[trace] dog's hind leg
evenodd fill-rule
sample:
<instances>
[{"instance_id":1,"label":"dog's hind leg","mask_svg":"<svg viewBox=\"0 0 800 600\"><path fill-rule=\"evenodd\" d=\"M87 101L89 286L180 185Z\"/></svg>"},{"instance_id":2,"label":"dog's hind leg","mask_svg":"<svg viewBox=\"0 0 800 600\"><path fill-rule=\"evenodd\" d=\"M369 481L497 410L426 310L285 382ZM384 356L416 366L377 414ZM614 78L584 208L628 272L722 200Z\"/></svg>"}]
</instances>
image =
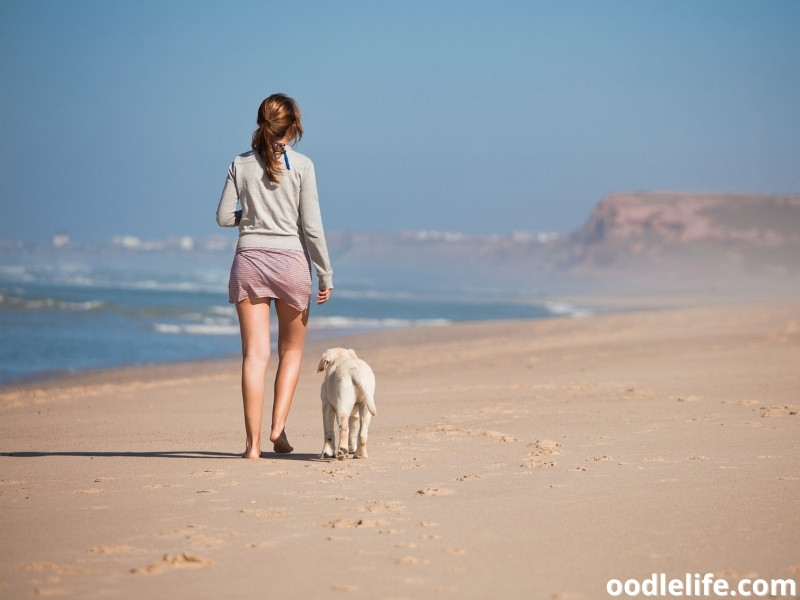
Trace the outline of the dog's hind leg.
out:
<instances>
[{"instance_id":1,"label":"dog's hind leg","mask_svg":"<svg viewBox=\"0 0 800 600\"><path fill-rule=\"evenodd\" d=\"M348 459L349 421L349 412L341 412L337 417L339 428L339 445L336 457L340 460Z\"/></svg>"},{"instance_id":2,"label":"dog's hind leg","mask_svg":"<svg viewBox=\"0 0 800 600\"><path fill-rule=\"evenodd\" d=\"M324 434L324 446L321 454L321 458L333 458L336 454L335 447L336 449L335 428L336 418L335 409L327 402L322 405Z\"/></svg>"},{"instance_id":3,"label":"dog's hind leg","mask_svg":"<svg viewBox=\"0 0 800 600\"><path fill-rule=\"evenodd\" d=\"M349 418L349 432L348 449L350 453L355 453L356 451L360 428L360 423L359 408L354 409Z\"/></svg>"},{"instance_id":4,"label":"dog's hind leg","mask_svg":"<svg viewBox=\"0 0 800 600\"><path fill-rule=\"evenodd\" d=\"M372 416L368 406L364 403L359 405L360 419L360 430L358 436L358 445L354 457L364 459L368 458L367 449L368 431Z\"/></svg>"}]
</instances>

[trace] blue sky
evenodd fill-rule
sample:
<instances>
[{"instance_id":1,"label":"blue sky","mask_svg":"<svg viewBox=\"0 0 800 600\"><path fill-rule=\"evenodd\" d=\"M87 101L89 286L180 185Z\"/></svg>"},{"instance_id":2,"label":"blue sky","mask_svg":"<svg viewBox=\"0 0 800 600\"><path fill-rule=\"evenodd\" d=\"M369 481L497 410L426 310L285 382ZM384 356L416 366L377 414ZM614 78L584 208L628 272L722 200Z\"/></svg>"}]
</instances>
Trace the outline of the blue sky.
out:
<instances>
[{"instance_id":1,"label":"blue sky","mask_svg":"<svg viewBox=\"0 0 800 600\"><path fill-rule=\"evenodd\" d=\"M620 190L665 190L800 193L800 2L789 0L448 1L226 2L1 0L0 9L0 240L45 240L58 231L80 241L104 240L123 233L147 239L219 233L214 214L229 162L248 148L259 102L274 90L294 95L303 110L306 135L297 148L315 161L326 230L391 232L426 229L502 235L516 230L568 232L580 226L603 195Z\"/></svg>"}]
</instances>

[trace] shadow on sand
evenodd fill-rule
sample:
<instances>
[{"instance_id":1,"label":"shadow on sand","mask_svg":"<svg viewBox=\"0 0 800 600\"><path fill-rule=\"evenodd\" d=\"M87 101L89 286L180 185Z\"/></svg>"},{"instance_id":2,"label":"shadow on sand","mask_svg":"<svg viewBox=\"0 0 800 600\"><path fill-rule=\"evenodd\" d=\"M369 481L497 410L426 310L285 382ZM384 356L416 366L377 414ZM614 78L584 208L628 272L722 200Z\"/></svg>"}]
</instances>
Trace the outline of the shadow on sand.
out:
<instances>
[{"instance_id":1,"label":"shadow on sand","mask_svg":"<svg viewBox=\"0 0 800 600\"><path fill-rule=\"evenodd\" d=\"M233 459L242 459L241 454L223 452L203 451L163 451L141 452L125 452L107 451L99 452L77 451L54 451L50 452L22 451L20 452L1 452L0 456L20 458L33 458L59 456L76 457L86 457L90 458L101 457L130 458L187 458L191 459L208 458ZM261 458L279 458L285 460L314 461L323 461L318 454L298 453L282 454L271 452L262 452Z\"/></svg>"}]
</instances>

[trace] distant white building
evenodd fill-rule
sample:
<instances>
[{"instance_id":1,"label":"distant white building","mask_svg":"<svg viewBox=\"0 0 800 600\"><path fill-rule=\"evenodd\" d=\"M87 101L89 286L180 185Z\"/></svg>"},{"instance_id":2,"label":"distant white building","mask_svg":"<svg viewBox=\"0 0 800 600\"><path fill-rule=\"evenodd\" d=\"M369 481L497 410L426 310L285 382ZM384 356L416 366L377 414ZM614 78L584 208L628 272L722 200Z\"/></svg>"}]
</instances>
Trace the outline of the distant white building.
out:
<instances>
[{"instance_id":1,"label":"distant white building","mask_svg":"<svg viewBox=\"0 0 800 600\"><path fill-rule=\"evenodd\" d=\"M412 235L416 240L423 241L436 241L455 242L464 240L466 237L463 233L443 232L432 230L420 230L412 233Z\"/></svg>"},{"instance_id":2,"label":"distant white building","mask_svg":"<svg viewBox=\"0 0 800 600\"><path fill-rule=\"evenodd\" d=\"M112 239L112 244L123 248L132 249L137 249L141 247L142 243L140 239L136 236L124 235L116 236Z\"/></svg>"},{"instance_id":3,"label":"distant white building","mask_svg":"<svg viewBox=\"0 0 800 600\"><path fill-rule=\"evenodd\" d=\"M52 236L51 241L52 247L57 248L64 248L70 244L70 239L69 235L62 233L57 233Z\"/></svg>"},{"instance_id":4,"label":"distant white building","mask_svg":"<svg viewBox=\"0 0 800 600\"><path fill-rule=\"evenodd\" d=\"M537 232L536 237L537 241L541 243L545 243L557 240L560 236L560 234L556 232Z\"/></svg>"},{"instance_id":5,"label":"distant white building","mask_svg":"<svg viewBox=\"0 0 800 600\"><path fill-rule=\"evenodd\" d=\"M551 242L559 238L560 234L553 232L538 232L534 234L528 231L520 230L511 232L511 240L515 242L529 242L534 240L539 243L546 243Z\"/></svg>"}]
</instances>

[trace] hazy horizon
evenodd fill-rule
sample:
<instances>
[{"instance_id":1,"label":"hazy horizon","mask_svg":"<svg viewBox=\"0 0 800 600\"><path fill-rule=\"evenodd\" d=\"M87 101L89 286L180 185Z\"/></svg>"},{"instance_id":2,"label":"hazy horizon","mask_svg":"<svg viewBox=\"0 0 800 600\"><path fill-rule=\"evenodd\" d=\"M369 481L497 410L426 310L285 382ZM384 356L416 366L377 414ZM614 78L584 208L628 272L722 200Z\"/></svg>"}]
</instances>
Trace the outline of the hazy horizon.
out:
<instances>
[{"instance_id":1,"label":"hazy horizon","mask_svg":"<svg viewBox=\"0 0 800 600\"><path fill-rule=\"evenodd\" d=\"M248 150L258 104L268 94L279 90L296 97L303 111L306 134L297 148L315 161L326 231L390 233L427 230L503 236L515 231L567 233L581 227L598 201L611 192L662 190L749 193L799 193L800 106L800 4L791 0L674 2L478 2L306 3L292 7L276 2L79 2L61 3L9 1L0 4L0 151L2 176L0 240L43 241L60 232L81 243L129 235L145 240L227 233L216 226L214 214L229 163L235 155Z\"/></svg>"}]
</instances>

